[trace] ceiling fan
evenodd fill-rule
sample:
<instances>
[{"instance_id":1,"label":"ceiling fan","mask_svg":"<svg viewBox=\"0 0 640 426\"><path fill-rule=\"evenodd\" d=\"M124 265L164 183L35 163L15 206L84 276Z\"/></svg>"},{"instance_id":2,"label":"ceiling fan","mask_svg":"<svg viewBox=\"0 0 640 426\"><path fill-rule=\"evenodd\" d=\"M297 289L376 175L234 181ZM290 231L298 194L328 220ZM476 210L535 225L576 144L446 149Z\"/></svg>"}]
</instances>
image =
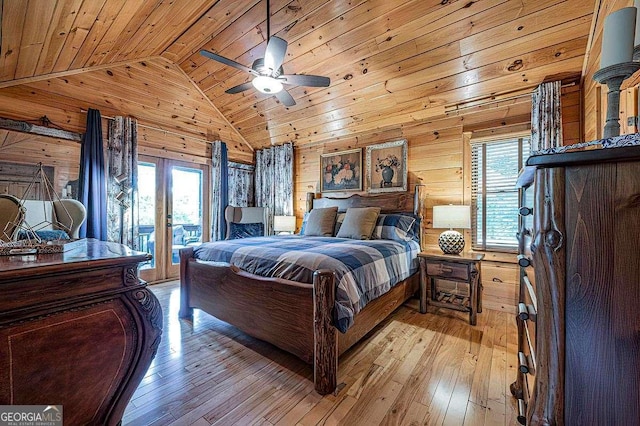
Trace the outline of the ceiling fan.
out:
<instances>
[{"instance_id":1,"label":"ceiling fan","mask_svg":"<svg viewBox=\"0 0 640 426\"><path fill-rule=\"evenodd\" d=\"M293 98L283 85L294 85L314 87L328 87L330 83L330 78L322 76L295 74L285 74L282 67L288 44L285 40L275 36L270 37L270 23L269 0L267 0L267 45L264 57L256 59L250 68L235 61L205 50L199 51L203 56L217 61L221 63L249 73L255 77L251 80L224 91L229 94L236 94L247 90L253 87L262 93L275 95L278 100L288 107L297 104Z\"/></svg>"}]
</instances>

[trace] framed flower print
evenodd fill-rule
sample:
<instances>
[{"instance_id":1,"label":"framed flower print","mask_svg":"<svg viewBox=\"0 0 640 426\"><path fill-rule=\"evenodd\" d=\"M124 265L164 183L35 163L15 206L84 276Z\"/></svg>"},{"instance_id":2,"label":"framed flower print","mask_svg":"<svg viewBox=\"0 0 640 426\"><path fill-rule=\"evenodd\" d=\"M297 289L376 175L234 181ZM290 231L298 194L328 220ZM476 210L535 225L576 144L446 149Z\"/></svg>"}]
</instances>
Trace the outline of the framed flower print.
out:
<instances>
[{"instance_id":1,"label":"framed flower print","mask_svg":"<svg viewBox=\"0 0 640 426\"><path fill-rule=\"evenodd\" d=\"M320 192L358 191L362 190L362 149L351 150L327 154L321 154L320 159Z\"/></svg>"},{"instance_id":2,"label":"framed flower print","mask_svg":"<svg viewBox=\"0 0 640 426\"><path fill-rule=\"evenodd\" d=\"M407 151L408 149L407 140L405 139L366 147L366 164L367 168L366 179L366 188L369 193L376 193L402 191L407 191Z\"/></svg>"}]
</instances>

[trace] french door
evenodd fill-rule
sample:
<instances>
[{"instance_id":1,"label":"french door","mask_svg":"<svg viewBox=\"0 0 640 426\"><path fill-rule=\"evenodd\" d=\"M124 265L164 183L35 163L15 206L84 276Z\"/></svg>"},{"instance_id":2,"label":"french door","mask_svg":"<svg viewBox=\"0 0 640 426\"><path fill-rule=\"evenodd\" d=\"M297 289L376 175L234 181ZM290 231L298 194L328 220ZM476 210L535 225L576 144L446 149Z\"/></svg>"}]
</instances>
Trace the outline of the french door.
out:
<instances>
[{"instance_id":1,"label":"french door","mask_svg":"<svg viewBox=\"0 0 640 426\"><path fill-rule=\"evenodd\" d=\"M152 254L153 259L141 267L140 276L145 280L152 282L179 278L179 250L184 247L197 245L208 240L209 218L209 204L208 200L209 188L208 166L201 164L196 164L144 156L140 156L138 161L139 215L139 250Z\"/></svg>"}]
</instances>

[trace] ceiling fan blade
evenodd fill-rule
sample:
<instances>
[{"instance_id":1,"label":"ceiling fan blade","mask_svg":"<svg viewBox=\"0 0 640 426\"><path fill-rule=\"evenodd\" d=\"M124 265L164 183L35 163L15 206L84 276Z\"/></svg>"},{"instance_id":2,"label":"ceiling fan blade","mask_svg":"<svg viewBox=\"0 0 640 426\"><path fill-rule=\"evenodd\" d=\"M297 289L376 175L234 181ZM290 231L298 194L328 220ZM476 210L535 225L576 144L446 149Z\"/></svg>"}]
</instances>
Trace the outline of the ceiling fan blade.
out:
<instances>
[{"instance_id":1,"label":"ceiling fan blade","mask_svg":"<svg viewBox=\"0 0 640 426\"><path fill-rule=\"evenodd\" d=\"M289 93L289 92L284 89L274 94L280 102L286 106L289 107L296 105L296 103L292 96Z\"/></svg>"},{"instance_id":2,"label":"ceiling fan blade","mask_svg":"<svg viewBox=\"0 0 640 426\"><path fill-rule=\"evenodd\" d=\"M250 68L232 60L216 54L205 50L201 50L200 53L207 58L212 59L221 63L255 75L259 75L254 70Z\"/></svg>"},{"instance_id":3,"label":"ceiling fan blade","mask_svg":"<svg viewBox=\"0 0 640 426\"><path fill-rule=\"evenodd\" d=\"M285 84L313 87L328 87L330 84L330 78L322 76L310 75L300 75L294 74L286 75L286 74L278 77L278 80Z\"/></svg>"},{"instance_id":4,"label":"ceiling fan blade","mask_svg":"<svg viewBox=\"0 0 640 426\"><path fill-rule=\"evenodd\" d=\"M230 94L236 94L247 90L253 88L252 82L250 81L249 81L233 87L226 90L225 93Z\"/></svg>"},{"instance_id":5,"label":"ceiling fan blade","mask_svg":"<svg viewBox=\"0 0 640 426\"><path fill-rule=\"evenodd\" d=\"M269 69L271 69L272 73L278 70L281 66L283 62L285 57L288 44L285 40L275 36L272 36L269 40L266 48L264 60L264 66Z\"/></svg>"}]
</instances>

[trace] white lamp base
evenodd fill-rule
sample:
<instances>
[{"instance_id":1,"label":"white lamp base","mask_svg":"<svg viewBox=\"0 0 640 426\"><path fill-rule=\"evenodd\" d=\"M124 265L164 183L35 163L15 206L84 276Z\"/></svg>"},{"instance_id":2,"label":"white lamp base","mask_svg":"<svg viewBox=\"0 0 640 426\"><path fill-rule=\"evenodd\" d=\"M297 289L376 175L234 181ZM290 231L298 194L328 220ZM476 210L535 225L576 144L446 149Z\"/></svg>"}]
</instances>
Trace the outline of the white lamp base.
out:
<instances>
[{"instance_id":1,"label":"white lamp base","mask_svg":"<svg viewBox=\"0 0 640 426\"><path fill-rule=\"evenodd\" d=\"M459 254L464 249L465 243L463 235L459 232L454 230L448 230L441 233L439 237L438 242L439 246L444 253L449 254Z\"/></svg>"}]
</instances>

